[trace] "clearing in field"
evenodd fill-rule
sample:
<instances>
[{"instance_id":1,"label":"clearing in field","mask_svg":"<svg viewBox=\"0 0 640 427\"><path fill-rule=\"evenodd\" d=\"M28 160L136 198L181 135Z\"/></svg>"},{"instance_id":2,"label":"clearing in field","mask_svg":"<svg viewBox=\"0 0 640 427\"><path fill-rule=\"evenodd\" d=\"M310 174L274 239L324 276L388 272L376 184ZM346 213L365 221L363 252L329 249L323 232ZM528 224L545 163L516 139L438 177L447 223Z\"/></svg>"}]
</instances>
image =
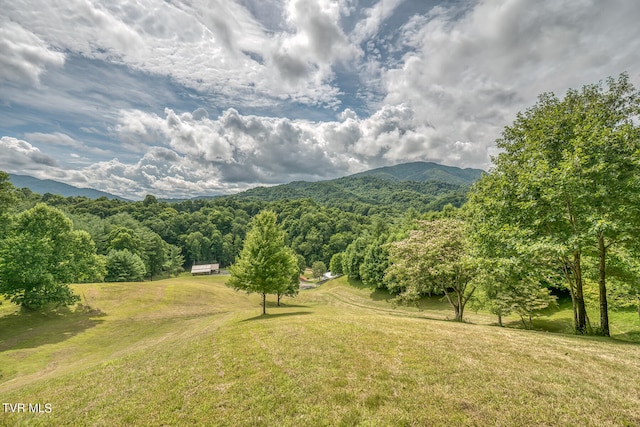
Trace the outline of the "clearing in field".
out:
<instances>
[{"instance_id":1,"label":"clearing in field","mask_svg":"<svg viewBox=\"0 0 640 427\"><path fill-rule=\"evenodd\" d=\"M348 285L345 279L333 280L317 288L301 292L296 299L285 299L283 307L269 306L269 315L260 316L260 297L232 291L223 284L225 277L183 277L158 282L78 285L74 288L91 309L44 315L18 313L12 304L0 305L0 394L3 405L0 425L120 426L139 425L279 425L283 426L388 425L563 425L608 426L640 425L640 345L621 341L494 327L493 318L468 312L470 324L443 321L453 313L444 305L434 304L422 310L392 307L381 293Z\"/></svg>"}]
</instances>

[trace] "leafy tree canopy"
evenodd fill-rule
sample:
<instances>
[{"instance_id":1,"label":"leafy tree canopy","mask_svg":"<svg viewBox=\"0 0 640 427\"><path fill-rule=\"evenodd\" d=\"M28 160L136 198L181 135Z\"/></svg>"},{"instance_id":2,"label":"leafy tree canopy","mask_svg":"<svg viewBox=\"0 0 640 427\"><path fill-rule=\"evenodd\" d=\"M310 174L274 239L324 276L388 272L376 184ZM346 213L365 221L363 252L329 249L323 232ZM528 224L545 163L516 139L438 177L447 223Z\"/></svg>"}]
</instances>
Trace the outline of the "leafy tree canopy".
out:
<instances>
[{"instance_id":1,"label":"leafy tree canopy","mask_svg":"<svg viewBox=\"0 0 640 427\"><path fill-rule=\"evenodd\" d=\"M34 207L17 215L7 237L0 242L0 292L17 304L30 309L38 309L50 305L58 306L72 304L79 298L69 289L68 284L74 282L95 279L104 274L103 267L95 253L95 247L88 233L73 230L71 221L59 210L43 204L39 204Z\"/></svg>"},{"instance_id":2,"label":"leafy tree canopy","mask_svg":"<svg viewBox=\"0 0 640 427\"><path fill-rule=\"evenodd\" d=\"M263 211L253 218L238 260L230 268L231 277L227 282L228 286L238 290L243 290L249 293L257 292L263 295L263 314L266 314L266 294L279 294L287 289L298 270L296 255L291 249L285 246L285 232L276 223L276 214L272 211Z\"/></svg>"}]
</instances>

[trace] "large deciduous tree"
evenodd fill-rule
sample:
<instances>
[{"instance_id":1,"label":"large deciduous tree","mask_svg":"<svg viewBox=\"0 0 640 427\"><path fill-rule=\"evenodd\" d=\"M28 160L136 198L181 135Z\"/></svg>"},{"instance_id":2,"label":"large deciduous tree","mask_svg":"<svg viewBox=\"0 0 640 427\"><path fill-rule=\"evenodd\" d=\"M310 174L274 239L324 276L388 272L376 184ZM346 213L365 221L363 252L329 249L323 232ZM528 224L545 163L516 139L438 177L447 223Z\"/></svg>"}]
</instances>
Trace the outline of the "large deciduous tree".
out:
<instances>
[{"instance_id":1,"label":"large deciduous tree","mask_svg":"<svg viewBox=\"0 0 640 427\"><path fill-rule=\"evenodd\" d=\"M608 254L614 247L630 245L640 226L640 180L639 173L640 136L637 123L640 110L638 91L629 83L628 76L622 74L618 80L608 79L604 89L602 84L584 86L581 90L569 90L563 100L550 93L541 95L536 105L517 116L513 125L506 127L497 143L502 152L495 159L491 173L483 177L471 193L469 202L474 213L474 227L485 232L475 234L482 246L486 241L495 246L495 238L506 247L537 245L547 253L555 255L558 269L564 272L573 301L575 329L581 333L587 332L588 320L585 307L583 284L584 256L594 256L598 258L601 332L609 336L606 278Z\"/></svg>"},{"instance_id":2,"label":"large deciduous tree","mask_svg":"<svg viewBox=\"0 0 640 427\"><path fill-rule=\"evenodd\" d=\"M296 254L289 247L285 246L285 234L282 228L277 225L277 218L275 213L271 211L262 211L253 218L250 223L250 229L247 233L242 250L237 260L229 269L231 276L226 285L238 290L243 290L250 294L254 292L262 294L262 300L263 314L266 314L266 294L280 294L286 292L298 270Z\"/></svg>"},{"instance_id":3,"label":"large deciduous tree","mask_svg":"<svg viewBox=\"0 0 640 427\"><path fill-rule=\"evenodd\" d=\"M79 298L69 289L68 284L79 281L95 280L104 274L104 266L95 252L95 247L89 234L84 231L73 231L71 220L60 211L44 204L38 204L33 208L18 214L12 224L7 237L0 242L0 292L13 302L29 309L38 309L50 305L60 306L73 304Z\"/></svg>"},{"instance_id":4,"label":"large deciduous tree","mask_svg":"<svg viewBox=\"0 0 640 427\"><path fill-rule=\"evenodd\" d=\"M454 310L456 321L462 321L465 307L475 290L473 280L477 272L477 266L469 254L462 221L455 219L441 219L433 221L423 221L419 223L419 229L411 231L409 237L389 245L389 254L390 266L387 271L385 280L400 283L404 290L400 297L411 299L433 292L443 294Z\"/></svg>"}]
</instances>

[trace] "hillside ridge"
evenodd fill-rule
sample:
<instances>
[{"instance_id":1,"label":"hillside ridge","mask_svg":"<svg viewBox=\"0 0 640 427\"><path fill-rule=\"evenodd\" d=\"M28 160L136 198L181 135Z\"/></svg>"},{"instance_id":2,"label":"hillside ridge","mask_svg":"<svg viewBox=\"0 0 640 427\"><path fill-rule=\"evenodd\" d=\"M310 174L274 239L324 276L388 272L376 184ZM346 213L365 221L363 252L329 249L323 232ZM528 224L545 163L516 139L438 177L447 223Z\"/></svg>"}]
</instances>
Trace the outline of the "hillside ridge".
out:
<instances>
[{"instance_id":1,"label":"hillside ridge","mask_svg":"<svg viewBox=\"0 0 640 427\"><path fill-rule=\"evenodd\" d=\"M91 188L82 188L49 179L40 179L27 175L9 174L9 179L16 188L29 188L33 193L44 194L48 193L58 195L65 197L75 197L80 196L87 197L91 199L97 199L101 197L106 197L110 199L116 199L124 201L129 201L127 199L105 192Z\"/></svg>"},{"instance_id":2,"label":"hillside ridge","mask_svg":"<svg viewBox=\"0 0 640 427\"><path fill-rule=\"evenodd\" d=\"M443 165L431 162L412 162L389 166L382 167L361 172L348 176L348 178L366 176L373 176L394 181L413 181L417 182L438 181L453 184L466 185L470 185L481 177L484 171L480 169L466 168L462 169L457 167Z\"/></svg>"},{"instance_id":3,"label":"hillside ridge","mask_svg":"<svg viewBox=\"0 0 640 427\"><path fill-rule=\"evenodd\" d=\"M365 209L363 205L373 205L380 206L382 210L389 210L392 203L397 210L403 210L413 207L419 210L436 210L449 203L458 206L464 202L466 191L484 172L479 169L466 169L429 162L412 162L373 169L334 179L310 182L306 181L294 181L284 184L267 187L257 187L232 195L209 196L201 195L193 197L192 200L222 197L268 201L300 199L308 198L324 204L349 210ZM26 175L10 174L10 181L18 188L25 187L38 194L50 193L68 197L84 196L93 199L104 197L126 201L130 200L105 192L90 188L81 188L49 179L43 180ZM172 200L165 201L178 202L183 199Z\"/></svg>"}]
</instances>

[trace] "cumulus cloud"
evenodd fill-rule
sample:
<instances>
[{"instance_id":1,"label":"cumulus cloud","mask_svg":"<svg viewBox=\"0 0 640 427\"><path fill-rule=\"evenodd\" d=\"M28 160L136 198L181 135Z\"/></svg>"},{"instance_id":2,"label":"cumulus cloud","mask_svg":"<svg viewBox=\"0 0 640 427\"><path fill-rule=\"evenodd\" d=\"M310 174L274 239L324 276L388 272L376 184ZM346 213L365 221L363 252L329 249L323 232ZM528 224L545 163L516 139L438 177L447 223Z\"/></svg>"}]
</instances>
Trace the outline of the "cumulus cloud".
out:
<instances>
[{"instance_id":1,"label":"cumulus cloud","mask_svg":"<svg viewBox=\"0 0 640 427\"><path fill-rule=\"evenodd\" d=\"M64 55L60 52L54 51L40 38L27 30L19 24L1 16L0 17L0 60L0 81L4 80L16 83L38 85L41 75L49 67L58 67L64 65Z\"/></svg>"},{"instance_id":2,"label":"cumulus cloud","mask_svg":"<svg viewBox=\"0 0 640 427\"><path fill-rule=\"evenodd\" d=\"M204 167L212 164L219 172L221 177L229 182L255 183L283 183L283 177L313 179L335 175L341 166L339 161L334 161L334 155L326 151L326 142L318 137L313 124L284 118L275 118L247 115L242 115L234 109L225 110L217 119L211 119L200 111L179 113L167 108L163 117L138 111L123 111L122 122L126 124L118 127L124 139L138 138L143 140L161 135L165 146Z\"/></svg>"},{"instance_id":3,"label":"cumulus cloud","mask_svg":"<svg viewBox=\"0 0 640 427\"><path fill-rule=\"evenodd\" d=\"M211 119L201 110L180 113L167 108L163 116L137 111L124 111L121 116L120 137L125 140L136 138L160 143L145 153L144 160L157 159L153 167L136 166L146 177L162 176L185 180L192 175L188 170L216 171L218 190L227 185L245 187L249 185L283 183L295 180L313 180L334 178L373 167L405 161L429 160L449 164L473 163L478 158L488 159L489 155L485 148L468 142L454 141L447 143L429 137L434 130L417 121L411 108L405 104L397 106L387 106L368 118L361 119L351 110L342 111L339 120L322 122L244 115L233 109L226 110L217 119ZM185 168L160 169L159 165L163 161L167 164L188 164ZM157 187L153 181L147 181L147 185ZM158 155L169 153L171 157Z\"/></svg>"},{"instance_id":4,"label":"cumulus cloud","mask_svg":"<svg viewBox=\"0 0 640 427\"><path fill-rule=\"evenodd\" d=\"M640 27L634 24L636 16L640 16L640 4L636 2L617 2L613 5L592 0L572 1L540 1L533 7L529 2L517 0L482 0L466 9L437 7L425 15L413 17L402 29L404 43L409 50L404 56L402 66L385 72L386 104L408 103L414 109L417 119L432 125L424 136L430 139L431 148L443 151L455 141L466 141L460 147L473 143L485 147L469 150L480 155L477 159L467 156L461 157L474 166L488 167L484 152L489 150L502 128L515 118L515 113L533 104L537 95L543 92L554 91L560 95L570 87L577 87L629 70L638 82L640 58Z\"/></svg>"},{"instance_id":5,"label":"cumulus cloud","mask_svg":"<svg viewBox=\"0 0 640 427\"><path fill-rule=\"evenodd\" d=\"M91 182L93 187L114 194L135 199L141 199L147 194L153 194L159 197L192 197L196 195L211 195L242 190L249 186L231 186L222 182L219 175L213 166L205 167L194 160L163 147L153 147L137 162L132 164L122 162L117 159L97 163L77 171L72 172L67 176L67 180L72 182L81 179Z\"/></svg>"},{"instance_id":6,"label":"cumulus cloud","mask_svg":"<svg viewBox=\"0 0 640 427\"><path fill-rule=\"evenodd\" d=\"M44 168L57 166L57 161L53 158L41 152L38 148L33 146L29 142L11 137L3 136L0 140L0 170L21 174L22 173L34 173L38 174Z\"/></svg>"},{"instance_id":7,"label":"cumulus cloud","mask_svg":"<svg viewBox=\"0 0 640 427\"><path fill-rule=\"evenodd\" d=\"M290 98L302 103L335 105L339 91L332 85L334 63L351 57L356 51L338 24L343 8L331 1L290 0L282 9L286 16L285 31L270 32L251 11L259 10L234 1L213 0L208 2L160 2L156 0L131 1L127 0L99 3L82 0L54 1L43 4L29 0L17 0L7 5L2 12L24 33L20 37L47 41L55 48L88 58L123 64L142 71L169 76L181 84L197 90L241 98L240 92L246 92L250 102L259 102L259 96L280 99ZM7 46L13 57L21 54L14 46Z\"/></svg>"},{"instance_id":8,"label":"cumulus cloud","mask_svg":"<svg viewBox=\"0 0 640 427\"><path fill-rule=\"evenodd\" d=\"M4 90L0 105L0 131L23 139L3 137L1 159L72 182L89 182L98 188L134 198L145 193L195 195L210 191L233 191L253 185L331 178L370 168L409 161L426 160L455 166L488 168L501 129L513 121L516 113L535 103L537 94L551 90L562 96L565 90L628 71L634 84L640 82L640 3L630 1L542 0L533 5L525 0L479 0L472 2L427 2L419 0L217 0L200 1L118 0L106 2L83 0L14 0L0 9L0 84ZM70 172L68 158L90 152L93 166Z\"/></svg>"}]
</instances>

